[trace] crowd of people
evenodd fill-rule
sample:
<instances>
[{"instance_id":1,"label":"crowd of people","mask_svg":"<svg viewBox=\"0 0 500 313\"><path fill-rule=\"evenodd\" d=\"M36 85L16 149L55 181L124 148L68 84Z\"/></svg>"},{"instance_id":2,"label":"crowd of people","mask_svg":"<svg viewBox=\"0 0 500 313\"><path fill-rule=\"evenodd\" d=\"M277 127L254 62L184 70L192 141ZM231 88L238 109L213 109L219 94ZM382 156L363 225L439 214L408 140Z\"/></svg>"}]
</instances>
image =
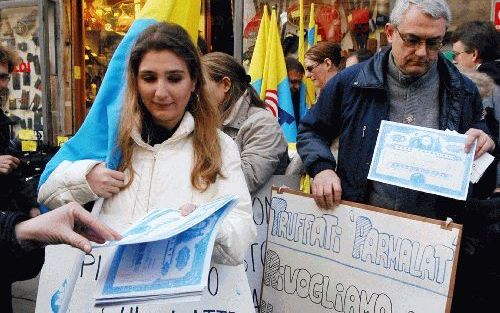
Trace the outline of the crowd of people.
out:
<instances>
[{"instance_id":1,"label":"crowd of people","mask_svg":"<svg viewBox=\"0 0 500 313\"><path fill-rule=\"evenodd\" d=\"M128 60L125 96L120 117L117 146L121 152L121 162L116 170L97 160L68 160L59 164L40 187L37 200L24 193L15 171L21 161L6 152L8 129L0 125L0 198L4 199L0 216L0 250L6 251L12 275L2 276L0 283L0 312L11 312L10 286L12 282L36 276L43 263L43 245L65 243L89 253L89 240L99 242L120 239L119 234L150 211L162 207L178 207L186 216L199 205L226 195L239 195L239 202L225 218L216 239L212 261L232 265L242 264L246 248L256 237L250 195L257 191L275 174L284 174L289 166L288 147L277 119L268 111L251 84L243 66L231 56L218 52L201 55L184 29L174 24L160 23L147 28L135 42ZM486 153L498 156L500 85L500 41L498 33L490 22L476 21L460 25L452 35L453 63L442 56L443 39L451 21L450 9L445 0L397 0L384 30L391 46L373 54L364 48L343 57L340 45L322 41L306 52L304 66L293 57L287 57L286 62L298 130L297 143L298 154L292 163L312 178L311 191L318 207L332 210L342 200L364 203L393 210L442 220L450 217L464 227L452 307L452 312L483 312L494 307L495 289L478 290L477 285L485 278L492 287L500 282L500 271L495 263L500 236L498 187L500 173L494 161L479 183L472 186L467 201L460 201L369 180L367 176L381 121L385 120L443 130L453 130L467 135L466 153L476 140L475 159ZM317 89L317 101L303 118L299 116L300 89L304 76L310 78ZM0 90L8 95L7 85L17 58L6 48L0 46ZM94 217L80 206L100 198L105 199L98 217ZM39 216L35 200L52 211Z\"/></svg>"}]
</instances>

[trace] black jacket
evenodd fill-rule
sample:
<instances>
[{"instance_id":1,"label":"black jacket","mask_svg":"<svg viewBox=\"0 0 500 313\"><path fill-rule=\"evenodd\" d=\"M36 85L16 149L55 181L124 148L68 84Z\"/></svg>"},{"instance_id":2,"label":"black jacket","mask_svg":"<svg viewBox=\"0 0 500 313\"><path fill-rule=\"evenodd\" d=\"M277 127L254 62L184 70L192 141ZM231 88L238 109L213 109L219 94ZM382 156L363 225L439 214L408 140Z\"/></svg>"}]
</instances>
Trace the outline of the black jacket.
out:
<instances>
[{"instance_id":1,"label":"black jacket","mask_svg":"<svg viewBox=\"0 0 500 313\"><path fill-rule=\"evenodd\" d=\"M386 77L390 48L377 54L369 60L343 70L329 81L323 90L317 102L306 115L300 125L297 140L297 148L308 173L313 177L322 170L329 169L335 170L342 182L342 199L357 202L366 202L370 188L367 177L381 121L389 118L389 103L387 94ZM437 63L440 80L439 97L440 101L439 114L439 130L451 129L463 134L470 128L478 128L488 131L483 121L481 121L482 106L479 93L474 83L460 73L457 68L440 54ZM335 160L330 150L330 143L339 135L339 151L338 160Z\"/></svg>"},{"instance_id":2,"label":"black jacket","mask_svg":"<svg viewBox=\"0 0 500 313\"><path fill-rule=\"evenodd\" d=\"M44 261L44 249L37 249L27 252L22 249L17 243L14 230L17 223L27 219L27 216L18 212L2 212L0 214L0 249L2 256L2 266L0 280L0 312L12 312L11 291L11 283L16 281L29 279L35 277L40 271Z\"/></svg>"},{"instance_id":3,"label":"black jacket","mask_svg":"<svg viewBox=\"0 0 500 313\"><path fill-rule=\"evenodd\" d=\"M6 175L0 173L0 203L2 206L2 210L9 211L21 211L27 214L31 208L39 206L37 205L34 186L26 181L22 169L25 164L21 163L17 169ZM11 122L1 109L0 111L0 155L12 155L16 156L9 146L10 140L10 129L9 125Z\"/></svg>"}]
</instances>

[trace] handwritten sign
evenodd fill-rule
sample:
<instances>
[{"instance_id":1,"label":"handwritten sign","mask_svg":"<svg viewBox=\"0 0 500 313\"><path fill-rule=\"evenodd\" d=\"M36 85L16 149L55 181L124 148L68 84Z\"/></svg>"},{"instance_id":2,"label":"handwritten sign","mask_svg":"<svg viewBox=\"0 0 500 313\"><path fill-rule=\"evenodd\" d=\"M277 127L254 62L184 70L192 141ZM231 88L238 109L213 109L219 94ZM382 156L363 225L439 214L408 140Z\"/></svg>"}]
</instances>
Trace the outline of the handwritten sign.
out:
<instances>
[{"instance_id":1,"label":"handwritten sign","mask_svg":"<svg viewBox=\"0 0 500 313\"><path fill-rule=\"evenodd\" d=\"M255 311L259 311L259 307L261 289L265 250L265 244L267 236L267 231L269 219L269 213L271 205L271 190L272 186L286 186L293 189L298 189L300 181L300 176L296 175L274 175L265 185L252 196L253 214L253 220L257 229L257 238L249 247L246 253L244 263L253 299Z\"/></svg>"},{"instance_id":2,"label":"handwritten sign","mask_svg":"<svg viewBox=\"0 0 500 313\"><path fill-rule=\"evenodd\" d=\"M170 304L164 301L128 304L119 304L101 307L94 306L96 284L106 262L112 257L115 247L107 248L94 248L91 254L86 254L82 263L78 265L79 271L75 287L72 294L68 312L117 313L131 312L136 313L151 312L174 313L201 313L205 312L218 313L249 313L254 312L247 280L244 274L243 264L235 267L216 264L212 264L208 277L208 283L200 301ZM75 249L65 245L47 247L45 264L42 270L36 304L36 313L57 313L62 301L62 296L67 286L74 262L80 252Z\"/></svg>"},{"instance_id":3,"label":"handwritten sign","mask_svg":"<svg viewBox=\"0 0 500 313\"><path fill-rule=\"evenodd\" d=\"M261 312L373 312L378 313L449 312L461 236L461 225L452 224L445 226L444 222L354 203L344 202L331 211L319 210L311 196L290 191L279 194L273 189L263 283Z\"/></svg>"}]
</instances>

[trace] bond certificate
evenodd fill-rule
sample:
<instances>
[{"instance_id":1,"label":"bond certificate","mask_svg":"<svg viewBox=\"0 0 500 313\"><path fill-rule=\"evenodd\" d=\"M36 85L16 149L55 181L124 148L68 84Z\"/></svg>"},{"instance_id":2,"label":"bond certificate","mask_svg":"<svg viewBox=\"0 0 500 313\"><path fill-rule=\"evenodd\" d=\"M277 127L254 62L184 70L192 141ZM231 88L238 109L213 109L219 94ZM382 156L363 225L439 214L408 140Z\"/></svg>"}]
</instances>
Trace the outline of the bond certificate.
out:
<instances>
[{"instance_id":1,"label":"bond certificate","mask_svg":"<svg viewBox=\"0 0 500 313\"><path fill-rule=\"evenodd\" d=\"M464 149L467 136L450 131L444 131L387 121L382 121L377 140L369 172L368 179L433 194L461 200L465 200L467 195L474 156L475 142L469 153L465 153Z\"/></svg>"}]
</instances>

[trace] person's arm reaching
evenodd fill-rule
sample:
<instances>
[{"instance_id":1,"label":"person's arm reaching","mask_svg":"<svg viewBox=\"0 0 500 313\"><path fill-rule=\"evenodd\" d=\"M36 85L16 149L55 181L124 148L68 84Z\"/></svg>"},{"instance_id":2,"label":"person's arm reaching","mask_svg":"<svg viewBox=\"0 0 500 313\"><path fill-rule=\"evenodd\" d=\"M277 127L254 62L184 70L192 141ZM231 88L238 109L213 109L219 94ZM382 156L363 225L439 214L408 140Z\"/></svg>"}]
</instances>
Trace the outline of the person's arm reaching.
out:
<instances>
[{"instance_id":1,"label":"person's arm reaching","mask_svg":"<svg viewBox=\"0 0 500 313\"><path fill-rule=\"evenodd\" d=\"M101 243L108 241L119 240L122 236L102 223L78 204L73 202L45 214L39 216L19 223L15 226L15 235L20 246L29 246L35 243L48 244L67 244L79 249L87 253L91 251L90 241Z\"/></svg>"}]
</instances>

